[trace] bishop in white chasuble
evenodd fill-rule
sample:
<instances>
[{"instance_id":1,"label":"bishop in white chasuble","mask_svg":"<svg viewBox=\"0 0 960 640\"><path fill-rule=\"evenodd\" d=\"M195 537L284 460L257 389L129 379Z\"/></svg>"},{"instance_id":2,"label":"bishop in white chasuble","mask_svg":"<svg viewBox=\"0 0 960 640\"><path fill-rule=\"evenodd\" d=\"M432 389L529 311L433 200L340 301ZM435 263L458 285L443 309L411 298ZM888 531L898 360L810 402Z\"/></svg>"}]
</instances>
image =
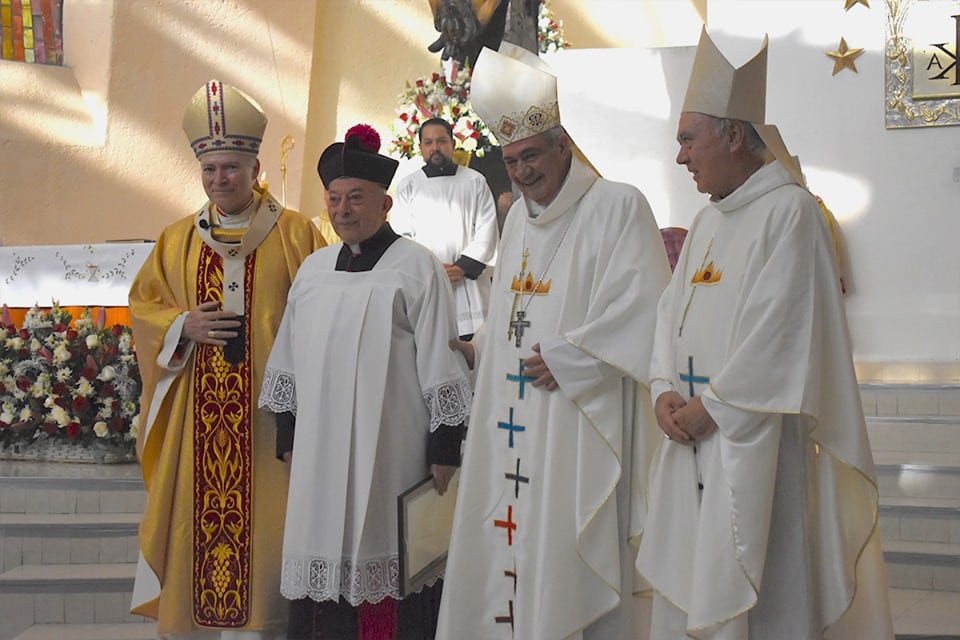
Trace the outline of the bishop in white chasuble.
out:
<instances>
[{"instance_id":1,"label":"bishop in white chasuble","mask_svg":"<svg viewBox=\"0 0 960 640\"><path fill-rule=\"evenodd\" d=\"M524 197L516 203L507 218L492 287L490 316L476 341L479 367L473 414L467 438L438 635L441 639L575 638L589 628L598 639L638 638L640 622L631 620L634 586L630 540L642 525L643 491L633 463L653 449L640 426L653 418L645 384L656 302L670 274L658 229L645 199L635 188L604 180L574 157L559 194L544 208ZM522 364L537 343L560 386L554 391L534 387Z\"/></svg>"}]
</instances>

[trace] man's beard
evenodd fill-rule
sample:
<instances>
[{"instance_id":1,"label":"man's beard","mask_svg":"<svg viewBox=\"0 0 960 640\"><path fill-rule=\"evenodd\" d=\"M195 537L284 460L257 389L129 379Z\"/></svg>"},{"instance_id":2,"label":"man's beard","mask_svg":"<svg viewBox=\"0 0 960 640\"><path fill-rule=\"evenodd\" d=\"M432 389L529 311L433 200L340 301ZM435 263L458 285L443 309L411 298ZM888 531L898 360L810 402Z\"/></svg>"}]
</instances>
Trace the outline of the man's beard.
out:
<instances>
[{"instance_id":1,"label":"man's beard","mask_svg":"<svg viewBox=\"0 0 960 640\"><path fill-rule=\"evenodd\" d=\"M427 161L430 164L440 168L444 167L448 165L452 162L452 158L445 157L441 152L437 151L432 153L429 157Z\"/></svg>"}]
</instances>

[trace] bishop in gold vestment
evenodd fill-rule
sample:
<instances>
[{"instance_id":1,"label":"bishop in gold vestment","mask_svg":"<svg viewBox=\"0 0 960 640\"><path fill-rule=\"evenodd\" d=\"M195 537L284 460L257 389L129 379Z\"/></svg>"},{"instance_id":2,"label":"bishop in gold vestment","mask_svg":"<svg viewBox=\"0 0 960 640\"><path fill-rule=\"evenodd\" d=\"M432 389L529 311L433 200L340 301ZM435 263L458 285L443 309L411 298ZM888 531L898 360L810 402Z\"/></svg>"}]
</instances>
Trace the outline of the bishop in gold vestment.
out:
<instances>
[{"instance_id":1,"label":"bishop in gold vestment","mask_svg":"<svg viewBox=\"0 0 960 640\"><path fill-rule=\"evenodd\" d=\"M148 499L139 532L140 558L132 612L157 618L160 638L218 638L235 631L258 632L266 639L282 632L287 610L280 593L280 555L288 476L287 465L274 457L275 418L257 408L253 393L261 388L263 372L285 304L287 291L302 261L323 243L316 228L305 216L284 208L254 181L260 165L255 156L266 121L255 102L233 88L212 80L197 93L183 123L200 162L203 184L211 200L194 214L165 228L130 290L130 310L144 384L138 447Z\"/></svg>"}]
</instances>

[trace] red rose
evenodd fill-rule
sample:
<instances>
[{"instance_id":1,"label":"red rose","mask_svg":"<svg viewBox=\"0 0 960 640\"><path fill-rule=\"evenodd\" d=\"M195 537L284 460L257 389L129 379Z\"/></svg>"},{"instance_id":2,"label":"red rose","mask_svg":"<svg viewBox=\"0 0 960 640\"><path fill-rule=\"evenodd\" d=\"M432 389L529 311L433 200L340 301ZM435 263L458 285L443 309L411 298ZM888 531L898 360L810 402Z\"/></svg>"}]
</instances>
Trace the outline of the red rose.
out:
<instances>
[{"instance_id":1,"label":"red rose","mask_svg":"<svg viewBox=\"0 0 960 640\"><path fill-rule=\"evenodd\" d=\"M25 377L21 376L16 378L16 382L17 386L21 391L26 391L30 389L31 384L30 380Z\"/></svg>"},{"instance_id":2,"label":"red rose","mask_svg":"<svg viewBox=\"0 0 960 640\"><path fill-rule=\"evenodd\" d=\"M123 333L124 329L123 325L116 324L112 326L111 332L113 336L118 337Z\"/></svg>"},{"instance_id":3,"label":"red rose","mask_svg":"<svg viewBox=\"0 0 960 640\"><path fill-rule=\"evenodd\" d=\"M80 434L81 429L79 423L75 422L70 422L66 428L67 436L72 439L77 438Z\"/></svg>"},{"instance_id":4,"label":"red rose","mask_svg":"<svg viewBox=\"0 0 960 640\"><path fill-rule=\"evenodd\" d=\"M24 328L19 330L19 337L24 340L26 341L30 339L31 337L29 331Z\"/></svg>"},{"instance_id":5,"label":"red rose","mask_svg":"<svg viewBox=\"0 0 960 640\"><path fill-rule=\"evenodd\" d=\"M453 89L449 86L444 89L444 91L445 95L450 96L453 94Z\"/></svg>"},{"instance_id":6,"label":"red rose","mask_svg":"<svg viewBox=\"0 0 960 640\"><path fill-rule=\"evenodd\" d=\"M416 86L419 87L423 87L424 85L424 84L422 79L418 79L416 82Z\"/></svg>"},{"instance_id":7,"label":"red rose","mask_svg":"<svg viewBox=\"0 0 960 640\"><path fill-rule=\"evenodd\" d=\"M433 73L431 78L432 82L437 82L440 78L439 74L435 72L436 73Z\"/></svg>"},{"instance_id":8,"label":"red rose","mask_svg":"<svg viewBox=\"0 0 960 640\"><path fill-rule=\"evenodd\" d=\"M64 409L68 408L67 398L62 395L55 398L53 402L58 406Z\"/></svg>"},{"instance_id":9,"label":"red rose","mask_svg":"<svg viewBox=\"0 0 960 640\"><path fill-rule=\"evenodd\" d=\"M470 135L471 138L478 139L479 137L479 132L475 131L472 131Z\"/></svg>"},{"instance_id":10,"label":"red rose","mask_svg":"<svg viewBox=\"0 0 960 640\"><path fill-rule=\"evenodd\" d=\"M58 322L53 327L53 331L59 333L65 331L67 327L62 324Z\"/></svg>"},{"instance_id":11,"label":"red rose","mask_svg":"<svg viewBox=\"0 0 960 640\"><path fill-rule=\"evenodd\" d=\"M458 116L460 113L460 109L457 107L453 107L452 110L452 112L454 116Z\"/></svg>"},{"instance_id":12,"label":"red rose","mask_svg":"<svg viewBox=\"0 0 960 640\"><path fill-rule=\"evenodd\" d=\"M87 399L82 396L75 396L72 401L72 405L74 410L79 413L84 411L87 407L89 403L88 403Z\"/></svg>"},{"instance_id":13,"label":"red rose","mask_svg":"<svg viewBox=\"0 0 960 640\"><path fill-rule=\"evenodd\" d=\"M54 394L61 396L67 395L69 393L68 388L64 383L60 382L55 382L52 386L52 390Z\"/></svg>"},{"instance_id":14,"label":"red rose","mask_svg":"<svg viewBox=\"0 0 960 640\"><path fill-rule=\"evenodd\" d=\"M105 383L98 394L102 397L107 397L115 395L115 390L114 386L110 383Z\"/></svg>"},{"instance_id":15,"label":"red rose","mask_svg":"<svg viewBox=\"0 0 960 640\"><path fill-rule=\"evenodd\" d=\"M9 427L9 424L5 422L1 421L0 422L0 431Z\"/></svg>"},{"instance_id":16,"label":"red rose","mask_svg":"<svg viewBox=\"0 0 960 640\"><path fill-rule=\"evenodd\" d=\"M65 336L67 340L75 340L78 336L78 332L73 328L71 327L66 330Z\"/></svg>"},{"instance_id":17,"label":"red rose","mask_svg":"<svg viewBox=\"0 0 960 640\"><path fill-rule=\"evenodd\" d=\"M399 115L399 117L400 119L405 122L408 120L409 116L406 112L404 112Z\"/></svg>"},{"instance_id":18,"label":"red rose","mask_svg":"<svg viewBox=\"0 0 960 640\"><path fill-rule=\"evenodd\" d=\"M111 432L119 432L123 429L124 425L123 419L118 416L115 416L110 419L108 423L108 427Z\"/></svg>"}]
</instances>

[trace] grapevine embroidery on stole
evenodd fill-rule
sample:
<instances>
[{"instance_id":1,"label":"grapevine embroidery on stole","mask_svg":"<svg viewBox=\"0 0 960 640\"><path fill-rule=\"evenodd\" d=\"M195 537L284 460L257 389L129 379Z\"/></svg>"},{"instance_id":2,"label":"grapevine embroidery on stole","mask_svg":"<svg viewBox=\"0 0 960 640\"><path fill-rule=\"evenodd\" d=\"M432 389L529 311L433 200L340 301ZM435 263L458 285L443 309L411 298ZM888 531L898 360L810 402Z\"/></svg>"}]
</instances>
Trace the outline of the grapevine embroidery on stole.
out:
<instances>
[{"instance_id":1,"label":"grapevine embroidery on stole","mask_svg":"<svg viewBox=\"0 0 960 640\"><path fill-rule=\"evenodd\" d=\"M250 614L249 603L251 563L252 493L252 413L251 328L248 322L245 333L244 362L233 366L224 360L221 346L197 345L194 379L194 539L193 564L194 620L199 626L229 628L246 626ZM202 245L197 285L199 301L222 300L223 282L223 259L207 246ZM244 309L252 309L252 286L256 253L246 257L244 268Z\"/></svg>"}]
</instances>

